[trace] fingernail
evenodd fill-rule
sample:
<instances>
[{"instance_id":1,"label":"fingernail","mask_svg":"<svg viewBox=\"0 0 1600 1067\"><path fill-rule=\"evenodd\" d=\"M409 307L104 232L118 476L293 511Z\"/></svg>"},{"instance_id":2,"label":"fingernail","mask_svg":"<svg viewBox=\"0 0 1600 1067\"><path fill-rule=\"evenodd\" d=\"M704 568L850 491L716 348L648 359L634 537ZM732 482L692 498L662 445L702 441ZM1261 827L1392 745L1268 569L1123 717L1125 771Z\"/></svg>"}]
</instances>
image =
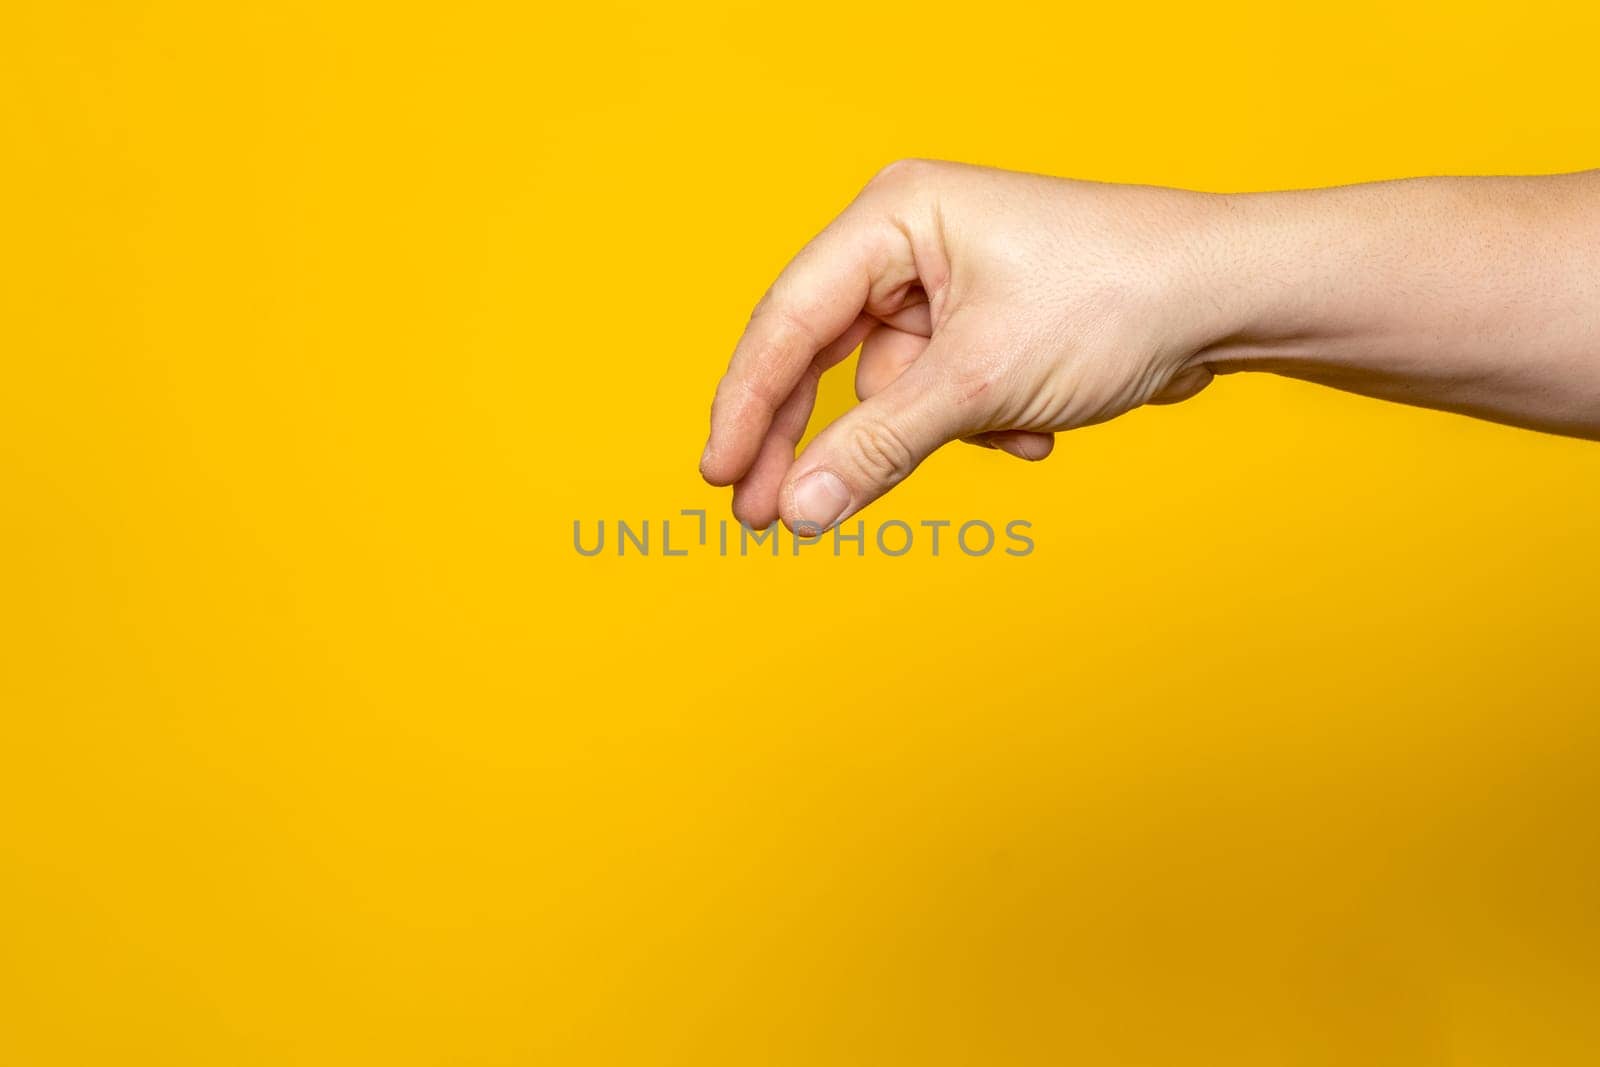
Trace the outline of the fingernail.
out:
<instances>
[{"instance_id":1,"label":"fingernail","mask_svg":"<svg viewBox=\"0 0 1600 1067\"><path fill-rule=\"evenodd\" d=\"M838 519L850 502L850 494L842 481L830 471L818 471L805 476L796 486L793 499L800 521L816 527L819 532L827 528Z\"/></svg>"}]
</instances>

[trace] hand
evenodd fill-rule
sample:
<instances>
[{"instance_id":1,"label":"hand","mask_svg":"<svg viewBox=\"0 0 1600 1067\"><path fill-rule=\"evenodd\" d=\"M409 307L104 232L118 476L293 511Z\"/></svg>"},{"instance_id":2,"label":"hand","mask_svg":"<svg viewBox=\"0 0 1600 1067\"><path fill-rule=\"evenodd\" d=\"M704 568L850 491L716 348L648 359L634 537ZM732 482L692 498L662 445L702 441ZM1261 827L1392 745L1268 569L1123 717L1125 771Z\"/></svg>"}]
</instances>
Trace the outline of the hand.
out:
<instances>
[{"instance_id":1,"label":"hand","mask_svg":"<svg viewBox=\"0 0 1600 1067\"><path fill-rule=\"evenodd\" d=\"M1227 303L1211 279L1227 213L1220 197L1175 190L1085 183L953 164L912 161L893 164L875 177L849 207L796 257L758 304L716 393L701 474L714 485L734 484L734 513L757 528L779 517L792 529L817 532L856 512L910 474L935 449L958 438L1035 461L1051 453L1054 432L1107 420L1146 403L1179 401L1204 389L1212 373L1191 358L1227 332ZM860 344L856 391L862 402L821 432L797 459L793 452L810 419L820 375L846 358Z\"/></svg>"},{"instance_id":2,"label":"hand","mask_svg":"<svg viewBox=\"0 0 1600 1067\"><path fill-rule=\"evenodd\" d=\"M734 514L754 527L780 518L799 533L823 530L882 495L941 445L959 438L1035 461L1050 453L1054 432L1107 420L1143 404L1180 401L1202 390L1216 373L1264 369L1369 395L1570 435L1600 438L1600 171L1557 176L1419 179L1307 191L1223 196L1149 187L1098 184L913 160L886 168L786 269L756 308L716 394L701 472L714 485L734 485ZM861 346L856 386L863 402L822 431L797 459L793 453L811 414L819 375Z\"/></svg>"}]
</instances>

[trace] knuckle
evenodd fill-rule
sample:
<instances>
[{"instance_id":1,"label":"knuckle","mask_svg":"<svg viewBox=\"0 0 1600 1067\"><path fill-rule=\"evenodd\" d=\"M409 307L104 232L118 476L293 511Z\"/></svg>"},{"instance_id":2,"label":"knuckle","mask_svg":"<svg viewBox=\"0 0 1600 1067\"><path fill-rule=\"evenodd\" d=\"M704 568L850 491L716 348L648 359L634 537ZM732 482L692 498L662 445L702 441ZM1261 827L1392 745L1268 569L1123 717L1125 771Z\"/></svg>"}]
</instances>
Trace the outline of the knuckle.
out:
<instances>
[{"instance_id":1,"label":"knuckle","mask_svg":"<svg viewBox=\"0 0 1600 1067\"><path fill-rule=\"evenodd\" d=\"M773 388L765 375L760 372L740 377L737 382L741 398L752 403L757 407L769 409L777 407L777 399Z\"/></svg>"},{"instance_id":2,"label":"knuckle","mask_svg":"<svg viewBox=\"0 0 1600 1067\"><path fill-rule=\"evenodd\" d=\"M908 476L915 465L915 455L905 435L889 423L873 422L860 427L852 436L851 448L854 461L863 474L877 481L892 484Z\"/></svg>"},{"instance_id":3,"label":"knuckle","mask_svg":"<svg viewBox=\"0 0 1600 1067\"><path fill-rule=\"evenodd\" d=\"M770 350L795 345L815 345L818 339L812 323L826 315L826 304L790 288L776 285L764 295L751 312L750 321L746 328L746 340L760 340L763 351L758 354L763 357L773 354Z\"/></svg>"},{"instance_id":4,"label":"knuckle","mask_svg":"<svg viewBox=\"0 0 1600 1067\"><path fill-rule=\"evenodd\" d=\"M795 299L787 299L774 303L770 311L773 325L774 346L805 345L814 349L820 347L811 322L822 316L822 308L808 306Z\"/></svg>"},{"instance_id":5,"label":"knuckle","mask_svg":"<svg viewBox=\"0 0 1600 1067\"><path fill-rule=\"evenodd\" d=\"M890 162L879 169L870 181L868 185L879 188L908 188L917 186L925 182L937 167L932 161L918 158L902 158Z\"/></svg>"},{"instance_id":6,"label":"knuckle","mask_svg":"<svg viewBox=\"0 0 1600 1067\"><path fill-rule=\"evenodd\" d=\"M714 394L712 408L714 417L738 417L748 406L767 404L767 391L760 376L734 371L726 375L719 381Z\"/></svg>"}]
</instances>

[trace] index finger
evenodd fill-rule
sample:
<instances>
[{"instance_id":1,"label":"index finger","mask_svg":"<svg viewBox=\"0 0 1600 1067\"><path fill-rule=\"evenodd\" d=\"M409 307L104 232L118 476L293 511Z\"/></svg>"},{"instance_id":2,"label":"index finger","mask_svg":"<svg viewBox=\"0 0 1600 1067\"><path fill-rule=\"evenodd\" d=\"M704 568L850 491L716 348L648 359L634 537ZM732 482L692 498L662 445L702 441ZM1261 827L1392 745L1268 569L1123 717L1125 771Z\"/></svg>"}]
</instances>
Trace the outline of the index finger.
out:
<instances>
[{"instance_id":1,"label":"index finger","mask_svg":"<svg viewBox=\"0 0 1600 1067\"><path fill-rule=\"evenodd\" d=\"M853 206L807 245L783 271L753 313L717 388L712 407L710 436L700 466L702 475L714 485L728 485L743 477L755 461L776 411L783 405L819 352L851 328L867 303L875 283L891 271L896 257L889 234L899 234L893 227L875 222Z\"/></svg>"}]
</instances>

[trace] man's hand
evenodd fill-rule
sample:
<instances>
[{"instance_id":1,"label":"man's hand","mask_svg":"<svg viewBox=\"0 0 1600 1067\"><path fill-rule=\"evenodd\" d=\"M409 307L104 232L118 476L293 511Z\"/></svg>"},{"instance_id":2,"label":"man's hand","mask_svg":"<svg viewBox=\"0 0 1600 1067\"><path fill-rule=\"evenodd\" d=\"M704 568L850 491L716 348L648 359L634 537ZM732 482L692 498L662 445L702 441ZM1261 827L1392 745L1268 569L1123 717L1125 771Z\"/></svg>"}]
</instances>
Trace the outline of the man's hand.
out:
<instances>
[{"instance_id":1,"label":"man's hand","mask_svg":"<svg viewBox=\"0 0 1600 1067\"><path fill-rule=\"evenodd\" d=\"M797 256L758 305L716 394L702 474L715 485L735 484L735 515L758 527L780 516L792 528L826 528L880 496L944 443L963 438L1033 461L1050 454L1054 431L1100 422L1147 402L1182 399L1206 385L1210 373L1185 361L1207 337L1204 292L1202 232L1220 219L1215 197L1176 191L1088 184L952 164L907 161L886 167L833 223ZM855 382L861 403L822 432L796 461L793 450L806 428L820 375L859 346L862 350Z\"/></svg>"}]
</instances>

